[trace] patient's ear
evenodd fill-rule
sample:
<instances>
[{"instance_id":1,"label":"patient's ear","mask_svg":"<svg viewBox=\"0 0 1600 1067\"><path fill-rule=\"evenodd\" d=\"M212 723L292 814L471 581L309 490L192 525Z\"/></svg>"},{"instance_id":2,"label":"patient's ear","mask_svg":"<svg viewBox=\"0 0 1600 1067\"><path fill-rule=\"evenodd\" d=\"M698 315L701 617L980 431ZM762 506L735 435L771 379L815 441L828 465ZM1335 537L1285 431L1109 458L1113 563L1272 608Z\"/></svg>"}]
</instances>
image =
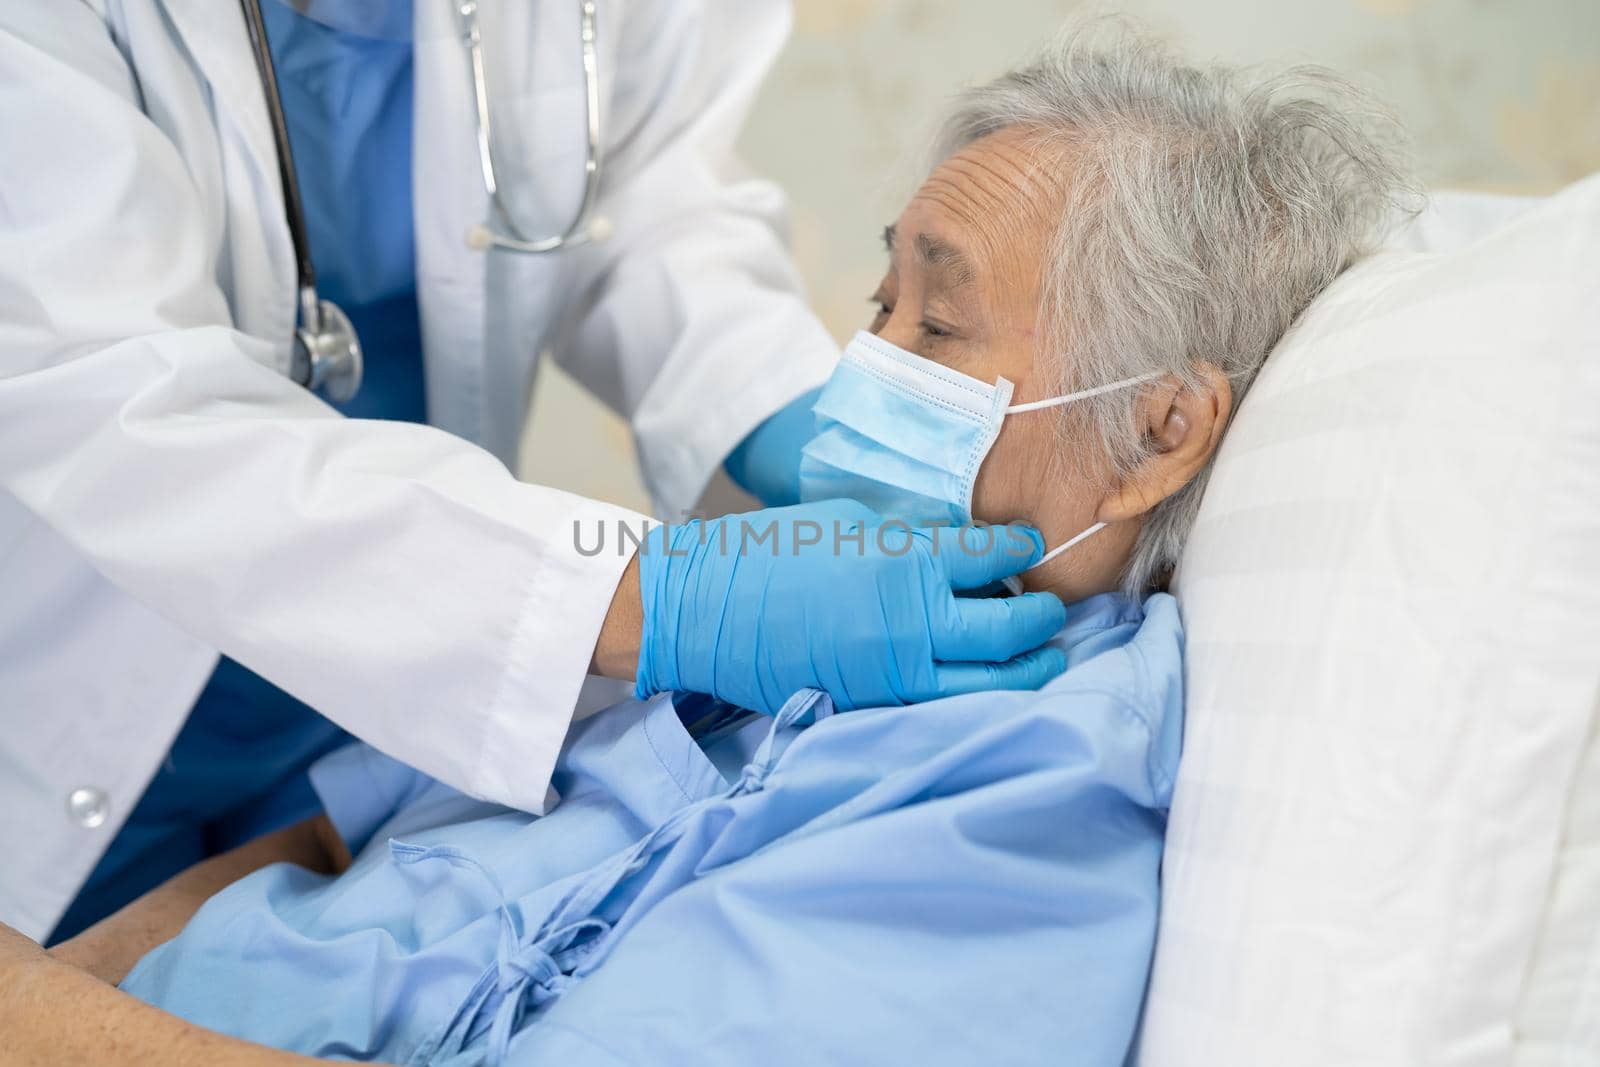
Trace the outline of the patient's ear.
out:
<instances>
[{"instance_id":1,"label":"patient's ear","mask_svg":"<svg viewBox=\"0 0 1600 1067\"><path fill-rule=\"evenodd\" d=\"M1203 468L1214 453L1226 426L1232 403L1231 388L1226 376L1212 364L1206 363L1197 368L1200 386L1191 390L1172 378L1164 379L1148 390L1138 411L1151 453L1102 502L1096 516L1098 521L1113 523L1141 516L1190 482Z\"/></svg>"}]
</instances>

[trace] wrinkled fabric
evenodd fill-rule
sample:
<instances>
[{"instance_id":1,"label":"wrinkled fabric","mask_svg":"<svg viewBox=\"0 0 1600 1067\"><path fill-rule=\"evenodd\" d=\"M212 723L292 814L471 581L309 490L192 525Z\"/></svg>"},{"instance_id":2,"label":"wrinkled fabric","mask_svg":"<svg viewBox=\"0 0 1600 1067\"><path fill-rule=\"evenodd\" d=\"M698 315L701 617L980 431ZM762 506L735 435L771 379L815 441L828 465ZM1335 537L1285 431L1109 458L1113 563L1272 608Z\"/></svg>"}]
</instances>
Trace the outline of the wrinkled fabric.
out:
<instances>
[{"instance_id":1,"label":"wrinkled fabric","mask_svg":"<svg viewBox=\"0 0 1600 1067\"><path fill-rule=\"evenodd\" d=\"M668 695L623 703L576 726L557 767L561 805L542 819L475 801L359 746L331 756L314 775L338 827L359 851L350 870L334 879L282 864L249 876L212 899L176 939L145 956L123 984L130 993L210 1028L308 1054L420 1064L856 1063L1119 1064L1128 1056L1154 945L1161 844L1181 733L1181 630L1175 601L1161 593L1140 604L1112 594L1075 604L1057 643L1070 668L1039 692L999 692L834 716L825 695L800 692L771 721L680 710ZM713 724L703 749L684 724L692 719Z\"/></svg>"},{"instance_id":2,"label":"wrinkled fabric","mask_svg":"<svg viewBox=\"0 0 1600 1067\"><path fill-rule=\"evenodd\" d=\"M164 756L221 651L385 751L477 795L540 812L605 613L633 549L574 552L574 531L640 529L644 515L513 477L542 352L629 422L657 515L689 512L726 454L766 417L826 378L838 348L808 309L784 244L784 196L735 159L736 134L792 23L788 0L606 0L598 5L604 215L613 236L552 257L487 254L463 240L491 211L476 155L476 111L454 4L415 2L412 181L430 429L384 419L345 419L285 376L297 303L276 156L240 6L228 0L97 0L0 5L0 422L0 633L26 635L29 655L0 655L1 713L24 725L0 736L1 825L0 920L38 938L53 927ZM484 3L485 60L506 192L528 218L566 219L582 194L584 114L577 3ZM89 834L69 814L66 798L90 786L109 800L106 825Z\"/></svg>"},{"instance_id":3,"label":"wrinkled fabric","mask_svg":"<svg viewBox=\"0 0 1600 1067\"><path fill-rule=\"evenodd\" d=\"M321 297L337 302L351 319L367 355L362 389L339 410L352 417L425 421L421 336L416 292L411 189L412 57L409 33L380 41L359 33L378 11L369 1L327 0L311 4L269 0L262 9L286 120ZM349 740L345 731L237 662L224 657L206 684L166 758L52 934L52 941L70 937L197 861L317 813L320 807L305 778L305 768L314 758ZM385 2L385 18L409 31L411 2Z\"/></svg>"}]
</instances>

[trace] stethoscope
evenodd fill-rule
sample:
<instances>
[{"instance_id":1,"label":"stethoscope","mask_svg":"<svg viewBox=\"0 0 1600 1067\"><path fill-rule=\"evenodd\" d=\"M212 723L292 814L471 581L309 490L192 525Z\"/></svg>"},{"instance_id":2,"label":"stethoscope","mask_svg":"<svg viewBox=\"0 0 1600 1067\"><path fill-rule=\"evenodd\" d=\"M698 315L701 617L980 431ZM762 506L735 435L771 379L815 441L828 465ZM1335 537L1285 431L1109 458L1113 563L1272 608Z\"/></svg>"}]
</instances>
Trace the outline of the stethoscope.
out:
<instances>
[{"instance_id":1,"label":"stethoscope","mask_svg":"<svg viewBox=\"0 0 1600 1067\"><path fill-rule=\"evenodd\" d=\"M296 259L299 317L289 375L292 380L336 403L348 400L358 391L364 371L361 343L348 316L333 301L320 300L293 160L292 150L259 0L240 0L265 96L275 145L286 215ZM599 220L589 221L599 192L601 153L595 0L579 0L581 53L585 84L585 122L586 144L584 186L580 205L569 225L562 232L542 238L529 237L516 223L502 198L496 172L477 0L452 0L460 23L462 40L468 51L474 90L478 153L483 179L499 229L486 222L470 229L467 242L476 248L496 247L515 252L541 254L581 244L604 234Z\"/></svg>"}]
</instances>

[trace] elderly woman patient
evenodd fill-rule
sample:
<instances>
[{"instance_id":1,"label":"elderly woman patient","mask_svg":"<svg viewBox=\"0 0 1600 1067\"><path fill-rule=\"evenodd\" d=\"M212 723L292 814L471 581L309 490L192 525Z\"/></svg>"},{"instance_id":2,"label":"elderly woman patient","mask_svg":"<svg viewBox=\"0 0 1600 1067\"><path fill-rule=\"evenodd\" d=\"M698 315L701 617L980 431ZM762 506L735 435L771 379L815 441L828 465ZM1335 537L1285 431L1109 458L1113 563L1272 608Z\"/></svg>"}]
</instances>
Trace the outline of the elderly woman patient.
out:
<instances>
[{"instance_id":1,"label":"elderly woman patient","mask_svg":"<svg viewBox=\"0 0 1600 1067\"><path fill-rule=\"evenodd\" d=\"M115 980L139 950L170 936L121 978L124 990L202 1027L303 1054L412 1063L1123 1063L1133 1040L1154 943L1162 837L1180 744L1182 637L1176 602L1160 589L1182 546L1233 406L1298 312L1364 249L1402 184L1370 107L1339 80L1313 71L1255 79L1232 70L1189 67L1123 29L1094 29L1066 38L1035 63L961 96L947 122L932 171L885 234L888 258L869 331L857 336L821 397L802 475L806 497L839 497L840 552L866 509L906 519L918 551L963 554L977 536L925 524L1026 522L1046 535L1019 584L1069 605L1049 651L1067 670L1044 688L837 714L819 693L797 692L773 720L687 694L624 702L574 727L554 781L562 799L544 818L493 807L454 792L364 747L335 753L314 774L349 867L332 875L308 824L217 875L192 872L62 951ZM658 533L641 565L670 567L707 529ZM271 1060L282 1053L223 1042L212 1057ZM989 595L992 611L1039 610L1045 599ZM213 883L277 858L213 896L183 925ZM748 550L782 551L793 530Z\"/></svg>"}]
</instances>

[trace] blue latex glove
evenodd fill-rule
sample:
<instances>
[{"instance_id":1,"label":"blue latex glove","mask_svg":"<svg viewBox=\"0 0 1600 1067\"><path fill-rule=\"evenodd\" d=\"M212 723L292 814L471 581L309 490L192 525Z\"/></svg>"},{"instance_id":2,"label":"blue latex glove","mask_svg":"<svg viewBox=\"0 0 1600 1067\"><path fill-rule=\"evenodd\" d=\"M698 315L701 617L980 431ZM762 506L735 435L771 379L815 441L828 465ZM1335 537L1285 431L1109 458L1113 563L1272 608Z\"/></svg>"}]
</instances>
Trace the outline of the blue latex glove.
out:
<instances>
[{"instance_id":1,"label":"blue latex glove","mask_svg":"<svg viewBox=\"0 0 1600 1067\"><path fill-rule=\"evenodd\" d=\"M1029 528L911 530L902 523L883 525L880 516L855 501L833 500L653 529L638 554L644 617L636 690L641 698L663 690L705 692L746 708L772 714L796 691L810 686L828 691L839 709L905 704L989 689L1035 689L1066 668L1059 650L1039 647L1065 624L1066 610L1056 595L1038 592L1004 599L957 598L955 590L978 588L1025 569L1042 555L1043 539ZM834 529L846 534L836 545Z\"/></svg>"},{"instance_id":2,"label":"blue latex glove","mask_svg":"<svg viewBox=\"0 0 1600 1067\"><path fill-rule=\"evenodd\" d=\"M801 451L815 434L815 421L812 409L821 391L820 387L802 395L769 417L746 437L725 460L724 469L737 484L770 508L799 503L799 468Z\"/></svg>"}]
</instances>

